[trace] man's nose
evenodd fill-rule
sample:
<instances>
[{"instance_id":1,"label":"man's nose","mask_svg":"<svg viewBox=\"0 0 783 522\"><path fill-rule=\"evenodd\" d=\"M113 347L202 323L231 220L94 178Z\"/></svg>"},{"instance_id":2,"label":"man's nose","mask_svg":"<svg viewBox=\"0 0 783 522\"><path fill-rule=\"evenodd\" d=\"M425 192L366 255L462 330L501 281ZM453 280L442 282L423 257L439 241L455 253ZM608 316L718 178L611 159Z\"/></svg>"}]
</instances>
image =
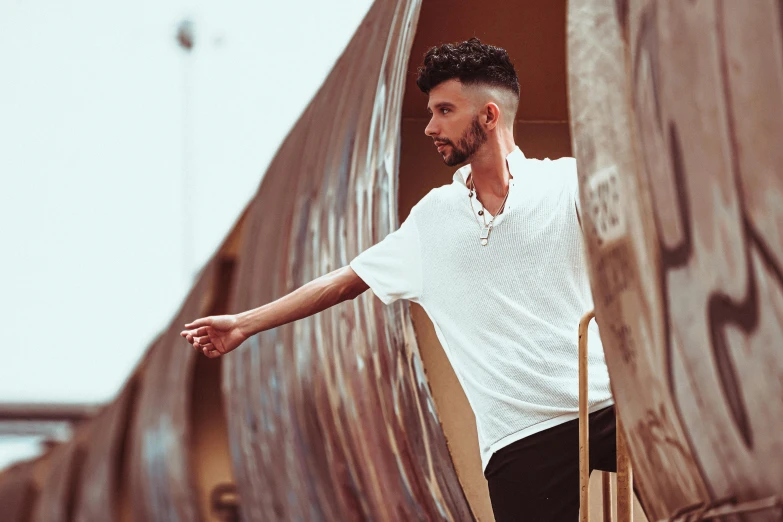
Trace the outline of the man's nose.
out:
<instances>
[{"instance_id":1,"label":"man's nose","mask_svg":"<svg viewBox=\"0 0 783 522\"><path fill-rule=\"evenodd\" d=\"M425 135L430 136L436 136L437 134L435 126L433 122L433 119L431 118L428 124L425 128Z\"/></svg>"}]
</instances>

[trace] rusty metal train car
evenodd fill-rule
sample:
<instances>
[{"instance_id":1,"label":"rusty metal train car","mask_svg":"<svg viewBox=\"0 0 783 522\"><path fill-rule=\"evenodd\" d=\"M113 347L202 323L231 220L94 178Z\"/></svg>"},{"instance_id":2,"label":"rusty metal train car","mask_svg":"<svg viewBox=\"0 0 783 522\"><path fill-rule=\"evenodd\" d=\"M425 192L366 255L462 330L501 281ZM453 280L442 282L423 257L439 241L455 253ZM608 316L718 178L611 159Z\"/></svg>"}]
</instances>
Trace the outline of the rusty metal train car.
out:
<instances>
[{"instance_id":1,"label":"rusty metal train car","mask_svg":"<svg viewBox=\"0 0 783 522\"><path fill-rule=\"evenodd\" d=\"M340 58L274 158L255 196L221 248L208 263L168 330L162 333L116 400L78 430L75 438L36 461L0 474L0 498L14 509L0 511L0 521L97 520L138 521L276 520L329 521L492 520L471 410L423 309L412 304L383 305L369 293L315 316L256 336L219 361L199 357L176 335L183 323L200 315L236 312L264 304L340 266L396 228L424 193L452 179L423 132L427 120L426 97L415 88L415 69L428 46L475 36L509 50L523 89L514 135L528 157L576 156L579 169L585 233L596 311L616 399L646 515L656 522L711 508L746 512L726 520L772 521L783 484L780 431L783 426L781 325L783 321L783 180L780 142L783 132L783 6L768 0L746 9L731 1L657 2L653 0L490 1L456 3L439 0L377 0ZM646 516L637 504L637 521Z\"/></svg>"},{"instance_id":2,"label":"rusty metal train car","mask_svg":"<svg viewBox=\"0 0 783 522\"><path fill-rule=\"evenodd\" d=\"M653 519L732 512L732 521L780 520L783 479L781 428L783 424L783 176L780 146L783 130L783 4L764 1L746 5L722 0L685 2L575 0L570 3L569 64L573 143L579 169L582 204L587 209L585 232L596 309L617 405L621 413L645 507Z\"/></svg>"}]
</instances>

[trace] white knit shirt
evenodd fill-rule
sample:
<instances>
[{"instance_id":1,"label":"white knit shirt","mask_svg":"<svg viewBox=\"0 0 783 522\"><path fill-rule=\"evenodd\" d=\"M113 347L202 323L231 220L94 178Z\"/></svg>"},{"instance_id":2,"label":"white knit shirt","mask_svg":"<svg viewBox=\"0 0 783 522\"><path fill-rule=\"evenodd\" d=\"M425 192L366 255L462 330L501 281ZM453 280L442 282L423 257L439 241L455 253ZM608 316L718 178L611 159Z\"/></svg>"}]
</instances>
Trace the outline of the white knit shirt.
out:
<instances>
[{"instance_id":1,"label":"white knit shirt","mask_svg":"<svg viewBox=\"0 0 783 522\"><path fill-rule=\"evenodd\" d=\"M470 164L455 172L453 183L432 190L416 205L400 228L353 260L350 265L385 304L404 298L419 303L433 322L438 337L475 413L484 470L494 452L517 440L578 417L578 325L582 315L593 308L580 227L575 206L579 205L575 159L566 157L555 161L527 159L517 147L506 159L512 177L505 211L497 217L487 246L480 245L480 203L473 197L475 212L471 210L466 183ZM597 326L592 321L589 336L589 398L591 412L612 404L609 379ZM493 217L485 210L487 221Z\"/></svg>"}]
</instances>

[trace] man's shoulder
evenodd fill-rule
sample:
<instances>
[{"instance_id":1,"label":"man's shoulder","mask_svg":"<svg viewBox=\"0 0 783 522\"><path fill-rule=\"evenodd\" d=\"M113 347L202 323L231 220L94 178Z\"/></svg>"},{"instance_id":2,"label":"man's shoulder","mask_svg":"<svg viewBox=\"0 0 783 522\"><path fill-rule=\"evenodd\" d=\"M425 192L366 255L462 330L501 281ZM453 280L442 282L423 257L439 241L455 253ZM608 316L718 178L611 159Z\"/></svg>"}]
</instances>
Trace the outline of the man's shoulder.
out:
<instances>
[{"instance_id":1,"label":"man's shoulder","mask_svg":"<svg viewBox=\"0 0 783 522\"><path fill-rule=\"evenodd\" d=\"M537 181L545 185L558 186L566 185L571 186L577 180L577 167L575 158L571 157L562 157L554 159L546 158L542 160L532 159L526 160L535 163L531 163L540 175L536 177Z\"/></svg>"},{"instance_id":2,"label":"man's shoulder","mask_svg":"<svg viewBox=\"0 0 783 522\"><path fill-rule=\"evenodd\" d=\"M546 158L542 160L526 158L526 161L533 162L543 168L547 168L554 172L569 174L576 172L576 161L574 157L566 156L564 157L556 158L554 159Z\"/></svg>"}]
</instances>

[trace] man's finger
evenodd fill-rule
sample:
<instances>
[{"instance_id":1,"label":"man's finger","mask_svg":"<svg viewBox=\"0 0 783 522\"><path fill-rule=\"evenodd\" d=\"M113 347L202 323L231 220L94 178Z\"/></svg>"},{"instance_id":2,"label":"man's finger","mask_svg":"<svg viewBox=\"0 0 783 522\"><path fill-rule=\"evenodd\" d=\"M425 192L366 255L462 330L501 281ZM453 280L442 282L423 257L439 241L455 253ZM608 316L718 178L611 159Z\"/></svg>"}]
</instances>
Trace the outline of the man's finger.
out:
<instances>
[{"instance_id":1,"label":"man's finger","mask_svg":"<svg viewBox=\"0 0 783 522\"><path fill-rule=\"evenodd\" d=\"M196 320L192 322L185 325L185 329L192 329L200 327L209 325L212 321L210 317L205 317Z\"/></svg>"},{"instance_id":2,"label":"man's finger","mask_svg":"<svg viewBox=\"0 0 783 522\"><path fill-rule=\"evenodd\" d=\"M207 327L201 327L200 329L187 331L185 334L185 338L191 343L195 342L196 337L202 337L207 336Z\"/></svg>"},{"instance_id":3,"label":"man's finger","mask_svg":"<svg viewBox=\"0 0 783 522\"><path fill-rule=\"evenodd\" d=\"M198 344L203 346L211 342L209 335L199 337L195 337L195 340Z\"/></svg>"},{"instance_id":4,"label":"man's finger","mask_svg":"<svg viewBox=\"0 0 783 522\"><path fill-rule=\"evenodd\" d=\"M200 327L191 333L195 336L200 337L204 336L208 334L208 328L207 326L204 326Z\"/></svg>"}]
</instances>

